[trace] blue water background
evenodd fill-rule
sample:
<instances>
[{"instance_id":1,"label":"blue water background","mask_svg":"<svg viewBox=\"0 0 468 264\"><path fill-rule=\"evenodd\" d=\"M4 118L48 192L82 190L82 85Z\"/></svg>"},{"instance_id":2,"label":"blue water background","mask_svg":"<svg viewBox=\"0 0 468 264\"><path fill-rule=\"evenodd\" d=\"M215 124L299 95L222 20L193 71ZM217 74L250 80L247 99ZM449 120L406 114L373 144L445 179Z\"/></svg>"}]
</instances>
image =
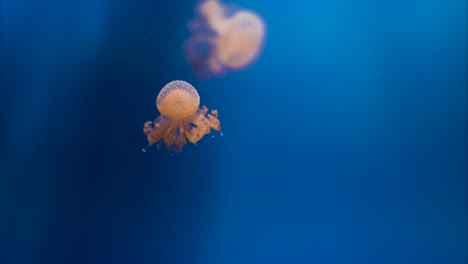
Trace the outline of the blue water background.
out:
<instances>
[{"instance_id":1,"label":"blue water background","mask_svg":"<svg viewBox=\"0 0 468 264\"><path fill-rule=\"evenodd\" d=\"M333 263L444 263L463 264L468 262L467 75L467 0L391 1L349 0L283 1L237 0L235 4L252 9L262 15L267 25L266 45L257 62L247 69L207 81L197 80L183 57L182 44L189 35L185 24L193 17L194 1L115 1L1 0L1 263ZM142 129L143 122L156 118L155 96L166 83L176 79L187 80L199 90L202 104L219 110L224 136L206 137L196 146L187 146L180 155L171 156L167 151L153 147L145 154L139 150L146 144Z\"/></svg>"}]
</instances>

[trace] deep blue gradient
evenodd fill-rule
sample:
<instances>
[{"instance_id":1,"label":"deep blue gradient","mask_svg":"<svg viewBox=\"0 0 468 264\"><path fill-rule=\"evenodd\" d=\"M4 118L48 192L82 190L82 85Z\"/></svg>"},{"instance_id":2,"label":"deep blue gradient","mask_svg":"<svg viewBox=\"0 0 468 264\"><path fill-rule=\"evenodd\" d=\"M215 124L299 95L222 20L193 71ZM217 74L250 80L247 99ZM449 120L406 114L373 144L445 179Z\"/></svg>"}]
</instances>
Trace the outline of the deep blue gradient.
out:
<instances>
[{"instance_id":1,"label":"deep blue gradient","mask_svg":"<svg viewBox=\"0 0 468 264\"><path fill-rule=\"evenodd\" d=\"M268 30L265 48L257 62L247 69L207 81L197 80L183 57L183 42L189 35L186 22L193 17L194 1L119 1L1 0L1 263L201 263L205 264L256 263L439 263L465 264L468 260L467 23L467 0L371 1L367 0L267 1L237 0L235 4L253 9L264 17ZM156 118L155 97L164 84L175 79L187 80L198 89L203 105L219 110L224 136L206 137L197 146L187 145L180 155L171 156L166 150L153 147L143 154L140 149L147 143L141 128L144 122Z\"/></svg>"}]
</instances>

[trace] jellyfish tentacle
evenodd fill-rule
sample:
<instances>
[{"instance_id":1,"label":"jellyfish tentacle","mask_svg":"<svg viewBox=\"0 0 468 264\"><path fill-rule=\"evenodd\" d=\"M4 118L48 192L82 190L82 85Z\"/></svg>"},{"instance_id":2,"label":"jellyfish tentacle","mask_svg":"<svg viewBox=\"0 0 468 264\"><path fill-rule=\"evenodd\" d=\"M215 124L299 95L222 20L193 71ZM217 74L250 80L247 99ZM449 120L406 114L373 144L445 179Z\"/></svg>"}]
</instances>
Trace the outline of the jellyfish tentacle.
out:
<instances>
[{"instance_id":1,"label":"jellyfish tentacle","mask_svg":"<svg viewBox=\"0 0 468 264\"><path fill-rule=\"evenodd\" d=\"M147 137L147 139L150 145L152 145L157 142L161 140L168 126L170 125L171 121L170 119L162 115L159 115L154 121L154 122L149 121L145 122L143 130Z\"/></svg>"},{"instance_id":2,"label":"jellyfish tentacle","mask_svg":"<svg viewBox=\"0 0 468 264\"><path fill-rule=\"evenodd\" d=\"M151 145L153 141L154 144L155 136L153 134L154 128L153 123L152 121L148 121L144 123L143 131L146 136L147 136L147 140L148 140L150 145Z\"/></svg>"},{"instance_id":3,"label":"jellyfish tentacle","mask_svg":"<svg viewBox=\"0 0 468 264\"><path fill-rule=\"evenodd\" d=\"M182 151L182 148L186 145L187 141L184 134L184 128L181 122L178 126L178 128L176 131L176 136L175 141L173 144L174 147L176 152L178 152Z\"/></svg>"},{"instance_id":4,"label":"jellyfish tentacle","mask_svg":"<svg viewBox=\"0 0 468 264\"><path fill-rule=\"evenodd\" d=\"M175 131L174 122L171 122L171 123L167 129L165 131L162 138L167 149L171 146L173 141L174 141L174 135Z\"/></svg>"},{"instance_id":5,"label":"jellyfish tentacle","mask_svg":"<svg viewBox=\"0 0 468 264\"><path fill-rule=\"evenodd\" d=\"M197 111L197 112L189 121L193 126L187 127L186 132L185 130L185 135L189 141L189 142L194 143L195 143L202 139L205 135L209 133L209 126L207 132L207 128L204 115L204 114L202 109L201 109Z\"/></svg>"},{"instance_id":6,"label":"jellyfish tentacle","mask_svg":"<svg viewBox=\"0 0 468 264\"><path fill-rule=\"evenodd\" d=\"M187 141L186 140L183 131L182 122L178 121L173 121L171 125L167 130L163 137L165 145L166 145L166 149L171 150L177 152L179 152L185 145Z\"/></svg>"},{"instance_id":7,"label":"jellyfish tentacle","mask_svg":"<svg viewBox=\"0 0 468 264\"><path fill-rule=\"evenodd\" d=\"M218 120L218 111L213 109L210 114L207 115L210 125L211 129L218 131L220 131L221 130L219 118Z\"/></svg>"},{"instance_id":8,"label":"jellyfish tentacle","mask_svg":"<svg viewBox=\"0 0 468 264\"><path fill-rule=\"evenodd\" d=\"M215 130L220 131L220 123L217 117L218 115L217 110L212 110L210 115L208 113L208 109L206 106L202 106L195 115L185 121L184 127L185 129L185 135L190 143L195 143L202 139L205 135L209 134L211 129Z\"/></svg>"}]
</instances>

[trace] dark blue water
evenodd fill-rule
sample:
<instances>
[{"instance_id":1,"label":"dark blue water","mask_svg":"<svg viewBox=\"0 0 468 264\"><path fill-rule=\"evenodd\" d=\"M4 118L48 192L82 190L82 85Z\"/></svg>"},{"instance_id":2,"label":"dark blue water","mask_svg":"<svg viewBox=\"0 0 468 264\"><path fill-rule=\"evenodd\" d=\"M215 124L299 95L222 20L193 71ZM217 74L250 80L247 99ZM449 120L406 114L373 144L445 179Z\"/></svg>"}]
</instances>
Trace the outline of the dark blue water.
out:
<instances>
[{"instance_id":1,"label":"dark blue water","mask_svg":"<svg viewBox=\"0 0 468 264\"><path fill-rule=\"evenodd\" d=\"M185 24L193 15L193 1L115 1L1 0L1 263L321 263L468 263L467 100L467 2L463 0L372 1L366 0L344 1L235 1L240 6L251 8L263 16L269 28L265 48L257 62L247 69L207 81L197 80L183 57L183 42L189 35ZM203 104L219 110L224 136L206 137L196 146L186 146L180 155L171 156L167 151L153 147L146 154L139 151L147 143L142 131L143 122L156 118L155 97L166 83L176 79L187 80L198 89Z\"/></svg>"}]
</instances>

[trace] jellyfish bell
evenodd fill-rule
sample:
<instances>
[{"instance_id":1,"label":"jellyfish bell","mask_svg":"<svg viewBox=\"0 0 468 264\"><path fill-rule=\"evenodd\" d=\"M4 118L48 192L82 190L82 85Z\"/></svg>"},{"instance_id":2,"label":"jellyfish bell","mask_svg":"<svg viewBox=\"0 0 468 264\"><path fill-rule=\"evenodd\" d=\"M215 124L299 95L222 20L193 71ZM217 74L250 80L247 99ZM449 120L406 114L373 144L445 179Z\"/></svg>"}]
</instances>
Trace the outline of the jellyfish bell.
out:
<instances>
[{"instance_id":1,"label":"jellyfish bell","mask_svg":"<svg viewBox=\"0 0 468 264\"><path fill-rule=\"evenodd\" d=\"M236 13L233 17L229 19L218 40L217 41L217 56L224 66L233 69L243 68L253 61L258 55L262 47L265 31L263 22L255 13L248 11L241 11Z\"/></svg>"},{"instance_id":2,"label":"jellyfish bell","mask_svg":"<svg viewBox=\"0 0 468 264\"><path fill-rule=\"evenodd\" d=\"M157 97L156 104L158 111L163 115L175 120L183 119L195 113L199 107L200 102L200 98L198 93L194 87L190 84L184 81L172 81L164 86L160 92Z\"/></svg>"},{"instance_id":3,"label":"jellyfish bell","mask_svg":"<svg viewBox=\"0 0 468 264\"><path fill-rule=\"evenodd\" d=\"M207 77L220 75L228 69L240 69L246 67L256 59L261 51L265 34L265 25L263 21L257 14L252 11L243 10L237 7L230 5L223 4L217 0L205 0L200 2L197 9L199 16L190 23L189 27L192 32L192 36L186 43L184 47L187 60L191 65L198 77ZM204 53L199 43L207 43L210 47L209 52Z\"/></svg>"},{"instance_id":4,"label":"jellyfish bell","mask_svg":"<svg viewBox=\"0 0 468 264\"><path fill-rule=\"evenodd\" d=\"M198 93L192 85L184 81L173 81L165 85L157 97L156 102L156 106L161 114L153 122L149 121L145 122L143 129L149 144L143 149L144 153L148 147L163 140L167 149L178 153L188 141L194 144L210 133L211 129L220 131L220 123L217 110L212 110L209 114L206 105L199 108L200 104L200 98Z\"/></svg>"}]
</instances>

